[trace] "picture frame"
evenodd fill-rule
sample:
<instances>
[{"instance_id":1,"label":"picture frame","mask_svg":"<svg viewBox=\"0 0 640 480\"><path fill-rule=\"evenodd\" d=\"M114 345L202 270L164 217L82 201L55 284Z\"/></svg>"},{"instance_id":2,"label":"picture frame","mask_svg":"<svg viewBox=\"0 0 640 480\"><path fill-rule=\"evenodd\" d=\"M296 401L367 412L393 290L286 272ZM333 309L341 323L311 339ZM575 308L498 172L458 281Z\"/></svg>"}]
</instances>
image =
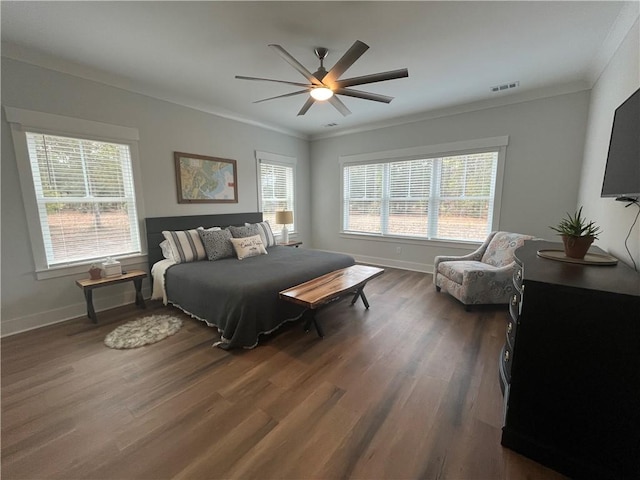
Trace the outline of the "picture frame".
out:
<instances>
[{"instance_id":1,"label":"picture frame","mask_svg":"<svg viewBox=\"0 0 640 480\"><path fill-rule=\"evenodd\" d=\"M238 203L237 174L237 164L236 160L179 152L174 152L174 157L178 203Z\"/></svg>"}]
</instances>

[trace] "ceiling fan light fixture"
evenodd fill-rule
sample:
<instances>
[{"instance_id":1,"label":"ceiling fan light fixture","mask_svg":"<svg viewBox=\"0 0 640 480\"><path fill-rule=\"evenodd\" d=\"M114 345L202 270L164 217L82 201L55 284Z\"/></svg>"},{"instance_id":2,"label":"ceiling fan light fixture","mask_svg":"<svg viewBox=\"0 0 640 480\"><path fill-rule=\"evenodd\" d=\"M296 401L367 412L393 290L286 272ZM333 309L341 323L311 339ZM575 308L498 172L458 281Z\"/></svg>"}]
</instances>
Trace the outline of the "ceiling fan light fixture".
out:
<instances>
[{"instance_id":1,"label":"ceiling fan light fixture","mask_svg":"<svg viewBox=\"0 0 640 480\"><path fill-rule=\"evenodd\" d=\"M326 87L317 87L310 90L310 94L315 100L319 101L323 101L327 100L333 96L333 91Z\"/></svg>"},{"instance_id":2,"label":"ceiling fan light fixture","mask_svg":"<svg viewBox=\"0 0 640 480\"><path fill-rule=\"evenodd\" d=\"M351 111L347 107L340 99L341 96L346 96L389 104L394 98L386 96L348 88L350 87L409 77L407 68L343 79L340 78L370 47L357 39L354 44L348 49L329 71L324 68L323 62L327 55L328 51L325 47L315 47L315 53L320 61L320 66L316 72L312 73L278 44L269 44L270 48L302 75L309 83L304 83L256 77L236 76L236 78L246 80L266 81L291 85L304 88L297 91L259 100L252 103L259 103L269 100L294 96L307 93L311 95L307 99L297 115L304 115L316 101L328 101L343 116L351 115Z\"/></svg>"}]
</instances>

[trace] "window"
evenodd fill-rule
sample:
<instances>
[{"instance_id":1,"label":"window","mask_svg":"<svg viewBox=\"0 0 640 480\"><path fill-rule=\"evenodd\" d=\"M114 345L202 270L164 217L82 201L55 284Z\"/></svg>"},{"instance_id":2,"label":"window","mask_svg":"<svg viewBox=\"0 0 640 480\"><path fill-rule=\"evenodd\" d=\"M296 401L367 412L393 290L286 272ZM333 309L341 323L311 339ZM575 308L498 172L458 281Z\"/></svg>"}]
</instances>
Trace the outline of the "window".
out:
<instances>
[{"instance_id":1,"label":"window","mask_svg":"<svg viewBox=\"0 0 640 480\"><path fill-rule=\"evenodd\" d=\"M343 232L396 237L407 237L444 240L483 241L490 231L496 228L499 204L496 187L502 177L501 165L506 143L505 136L487 141L463 142L441 146L342 157L343 195ZM436 154L441 148L450 149L444 153ZM480 144L474 149L473 143Z\"/></svg>"},{"instance_id":2,"label":"window","mask_svg":"<svg viewBox=\"0 0 640 480\"><path fill-rule=\"evenodd\" d=\"M141 252L129 145L26 132L27 142L39 216L48 267L112 256L125 255Z\"/></svg>"},{"instance_id":3,"label":"window","mask_svg":"<svg viewBox=\"0 0 640 480\"><path fill-rule=\"evenodd\" d=\"M295 231L295 224L296 220L295 209L295 188L294 184L296 159L295 158L263 152L256 152L256 156L258 167L259 202L264 220L268 220L271 226L276 227L275 218L275 211L290 210L294 212L293 220L294 224L290 226L289 231ZM274 232L278 230L274 227Z\"/></svg>"},{"instance_id":4,"label":"window","mask_svg":"<svg viewBox=\"0 0 640 480\"><path fill-rule=\"evenodd\" d=\"M86 270L86 264L109 257L127 258L141 255L141 247L134 177L134 160L137 154L137 129L6 107L7 118L11 125L34 257L38 279Z\"/></svg>"}]
</instances>

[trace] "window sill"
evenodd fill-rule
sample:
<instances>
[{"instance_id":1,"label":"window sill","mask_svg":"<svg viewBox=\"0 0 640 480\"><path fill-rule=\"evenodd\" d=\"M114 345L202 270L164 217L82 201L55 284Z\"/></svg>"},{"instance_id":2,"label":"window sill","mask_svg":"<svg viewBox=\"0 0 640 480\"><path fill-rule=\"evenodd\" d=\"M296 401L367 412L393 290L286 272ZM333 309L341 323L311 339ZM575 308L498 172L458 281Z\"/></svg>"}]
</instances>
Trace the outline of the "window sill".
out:
<instances>
[{"instance_id":1,"label":"window sill","mask_svg":"<svg viewBox=\"0 0 640 480\"><path fill-rule=\"evenodd\" d=\"M46 269L36 270L36 276L37 280L44 280L87 273L91 264L99 262L97 261L91 261L89 262L85 262L62 266L59 266ZM128 267L135 265L146 264L147 260L147 254L139 254L123 257L118 257L117 259L122 265L124 270Z\"/></svg>"},{"instance_id":2,"label":"window sill","mask_svg":"<svg viewBox=\"0 0 640 480\"><path fill-rule=\"evenodd\" d=\"M369 234L367 233L355 233L342 231L339 236L343 238L369 241L395 243L394 244L402 243L400 244L417 245L444 247L468 251L470 249L474 249L481 245L482 241L447 240L439 239L430 239L415 237L384 235Z\"/></svg>"}]
</instances>

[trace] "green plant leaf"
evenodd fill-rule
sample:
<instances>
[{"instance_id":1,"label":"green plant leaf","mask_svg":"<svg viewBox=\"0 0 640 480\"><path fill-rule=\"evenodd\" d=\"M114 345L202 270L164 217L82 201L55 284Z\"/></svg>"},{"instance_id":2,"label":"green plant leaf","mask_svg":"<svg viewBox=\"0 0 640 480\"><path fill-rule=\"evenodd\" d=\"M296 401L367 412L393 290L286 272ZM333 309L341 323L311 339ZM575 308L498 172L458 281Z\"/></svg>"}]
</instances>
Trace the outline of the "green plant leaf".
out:
<instances>
[{"instance_id":1,"label":"green plant leaf","mask_svg":"<svg viewBox=\"0 0 640 480\"><path fill-rule=\"evenodd\" d=\"M573 214L567 212L565 217L555 226L550 226L550 228L558 233L557 234L577 237L592 236L597 238L601 230L599 226L592 221L587 221L582 215L583 208L582 206Z\"/></svg>"}]
</instances>

